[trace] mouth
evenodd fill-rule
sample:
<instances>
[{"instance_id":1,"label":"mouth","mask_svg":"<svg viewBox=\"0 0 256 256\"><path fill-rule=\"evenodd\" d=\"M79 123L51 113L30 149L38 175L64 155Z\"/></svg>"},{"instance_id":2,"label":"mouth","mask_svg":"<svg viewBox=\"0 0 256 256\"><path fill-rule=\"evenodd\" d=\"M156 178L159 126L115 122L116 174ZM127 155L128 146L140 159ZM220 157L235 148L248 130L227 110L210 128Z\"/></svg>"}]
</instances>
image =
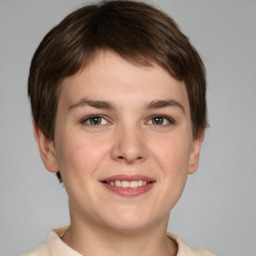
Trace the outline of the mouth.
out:
<instances>
[{"instance_id":1,"label":"mouth","mask_svg":"<svg viewBox=\"0 0 256 256\"><path fill-rule=\"evenodd\" d=\"M151 189L156 181L149 177L140 175L127 176L125 175L116 175L114 176L106 178L108 179L101 180L102 184L109 190L122 196L137 196L142 194L145 193Z\"/></svg>"},{"instance_id":2,"label":"mouth","mask_svg":"<svg viewBox=\"0 0 256 256\"><path fill-rule=\"evenodd\" d=\"M153 183L153 181L147 182L149 181L141 180L134 180L130 181L126 180L113 180L111 181L103 181L103 183L113 186L125 188L136 188L140 187L145 186L148 184Z\"/></svg>"}]
</instances>

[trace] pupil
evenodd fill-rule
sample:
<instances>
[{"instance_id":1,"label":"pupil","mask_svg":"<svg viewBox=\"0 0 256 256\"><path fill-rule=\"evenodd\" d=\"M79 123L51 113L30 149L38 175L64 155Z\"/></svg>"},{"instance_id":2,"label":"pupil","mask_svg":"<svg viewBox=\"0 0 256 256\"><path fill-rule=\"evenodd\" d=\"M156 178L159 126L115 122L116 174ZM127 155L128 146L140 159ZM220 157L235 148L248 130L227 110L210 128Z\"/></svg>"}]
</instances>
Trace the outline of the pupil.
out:
<instances>
[{"instance_id":1,"label":"pupil","mask_svg":"<svg viewBox=\"0 0 256 256\"><path fill-rule=\"evenodd\" d=\"M100 125L101 121L101 117L94 117L92 118L91 119L91 124L96 125Z\"/></svg>"},{"instance_id":2,"label":"pupil","mask_svg":"<svg viewBox=\"0 0 256 256\"><path fill-rule=\"evenodd\" d=\"M153 124L154 124L158 125L163 123L163 118L161 117L155 117L153 120Z\"/></svg>"}]
</instances>

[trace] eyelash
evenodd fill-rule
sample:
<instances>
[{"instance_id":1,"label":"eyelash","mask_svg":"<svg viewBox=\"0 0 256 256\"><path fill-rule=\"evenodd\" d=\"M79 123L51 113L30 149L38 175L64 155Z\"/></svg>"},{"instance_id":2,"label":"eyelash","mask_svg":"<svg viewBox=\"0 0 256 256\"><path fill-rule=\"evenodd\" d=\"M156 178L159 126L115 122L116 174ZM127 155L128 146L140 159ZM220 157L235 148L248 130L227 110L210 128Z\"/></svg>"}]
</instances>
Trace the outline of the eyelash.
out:
<instances>
[{"instance_id":1,"label":"eyelash","mask_svg":"<svg viewBox=\"0 0 256 256\"><path fill-rule=\"evenodd\" d=\"M91 115L89 116L88 116L84 118L81 120L81 124L83 124L89 126L96 126L94 127L99 126L106 125L108 124L100 124L102 123L98 124L92 124L90 123L91 124L86 123L91 120L91 122L93 118L97 118L101 119L102 122L102 119L106 120L107 123L109 123L105 117L101 115Z\"/></svg>"},{"instance_id":2,"label":"eyelash","mask_svg":"<svg viewBox=\"0 0 256 256\"><path fill-rule=\"evenodd\" d=\"M164 127L175 124L174 118L173 120L171 117L163 115L154 115L152 116L151 116L149 120L153 120L155 118L162 118L166 120L167 120L168 123L166 124L152 124L154 123L150 124L154 126Z\"/></svg>"},{"instance_id":3,"label":"eyelash","mask_svg":"<svg viewBox=\"0 0 256 256\"><path fill-rule=\"evenodd\" d=\"M91 115L86 117L81 120L81 124L83 124L87 126L93 126L97 127L98 126L107 125L109 122L104 116L100 115ZM161 127L165 127L170 125L175 124L175 122L171 117L163 115L153 115L148 119L147 124L151 119L151 121L155 118L164 119L163 123L166 119L168 123L162 124L155 124L152 122L153 123L149 125L152 125L156 127L158 126ZM95 124L90 123L86 123L91 120L91 122L93 118L97 118L101 120L100 124ZM107 123L103 124L101 124L102 120L103 118Z\"/></svg>"}]
</instances>

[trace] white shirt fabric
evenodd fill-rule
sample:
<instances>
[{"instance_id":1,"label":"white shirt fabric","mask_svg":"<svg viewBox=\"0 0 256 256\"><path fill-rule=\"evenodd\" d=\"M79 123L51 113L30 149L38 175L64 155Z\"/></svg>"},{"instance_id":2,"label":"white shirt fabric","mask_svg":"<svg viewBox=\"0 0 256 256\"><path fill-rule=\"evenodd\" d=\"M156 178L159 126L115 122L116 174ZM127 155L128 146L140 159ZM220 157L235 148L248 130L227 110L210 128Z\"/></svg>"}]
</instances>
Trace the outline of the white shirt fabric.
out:
<instances>
[{"instance_id":1,"label":"white shirt fabric","mask_svg":"<svg viewBox=\"0 0 256 256\"><path fill-rule=\"evenodd\" d=\"M50 231L47 243L39 246L33 251L22 255L20 256L84 256L74 250L65 243L61 238L65 233L68 227L63 227L61 228ZM177 256L216 256L216 255L204 249L192 248L186 245L178 236L168 233L167 234L168 236L173 239L177 243L178 247L178 251Z\"/></svg>"}]
</instances>

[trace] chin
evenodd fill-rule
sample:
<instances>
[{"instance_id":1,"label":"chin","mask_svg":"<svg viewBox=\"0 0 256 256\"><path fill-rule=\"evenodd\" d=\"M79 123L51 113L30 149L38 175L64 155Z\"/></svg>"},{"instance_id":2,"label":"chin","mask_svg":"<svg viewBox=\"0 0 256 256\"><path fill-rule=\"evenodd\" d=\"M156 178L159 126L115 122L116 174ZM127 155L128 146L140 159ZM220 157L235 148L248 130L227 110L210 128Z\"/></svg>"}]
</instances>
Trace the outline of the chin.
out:
<instances>
[{"instance_id":1,"label":"chin","mask_svg":"<svg viewBox=\"0 0 256 256\"><path fill-rule=\"evenodd\" d=\"M152 225L152 219L147 217L147 215L141 212L137 212L137 213L133 211L127 212L117 213L113 214L112 216L107 219L109 220L105 220L108 226L114 230L116 230L122 232L131 232L143 230Z\"/></svg>"},{"instance_id":2,"label":"chin","mask_svg":"<svg viewBox=\"0 0 256 256\"><path fill-rule=\"evenodd\" d=\"M145 229L151 225L144 222L143 223L138 221L137 222L133 222L129 221L130 222L122 223L110 223L113 224L109 227L114 231L114 230L122 233L131 233L136 232L136 233Z\"/></svg>"}]
</instances>

